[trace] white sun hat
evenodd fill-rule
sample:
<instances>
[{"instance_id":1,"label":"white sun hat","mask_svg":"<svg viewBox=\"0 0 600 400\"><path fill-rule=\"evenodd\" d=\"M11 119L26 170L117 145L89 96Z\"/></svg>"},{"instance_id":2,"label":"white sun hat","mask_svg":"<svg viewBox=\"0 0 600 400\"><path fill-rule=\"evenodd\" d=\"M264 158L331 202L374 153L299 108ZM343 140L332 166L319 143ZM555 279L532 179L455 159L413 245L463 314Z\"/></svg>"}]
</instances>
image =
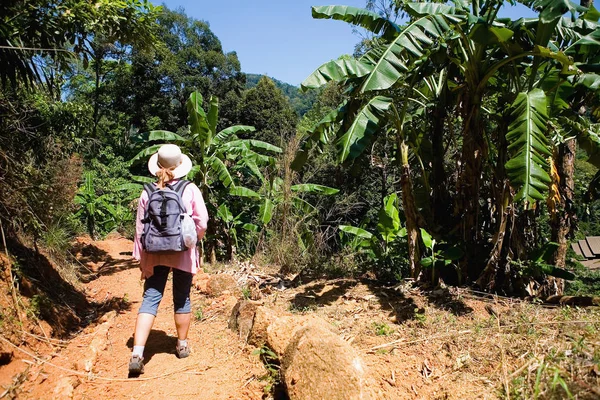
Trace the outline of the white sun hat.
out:
<instances>
[{"instance_id":1,"label":"white sun hat","mask_svg":"<svg viewBox=\"0 0 600 400\"><path fill-rule=\"evenodd\" d=\"M151 156L148 162L148 168L151 174L155 175L161 167L172 170L174 178L181 178L188 174L192 167L192 161L187 155L183 154L178 146L173 144L165 144L160 147L157 153Z\"/></svg>"}]
</instances>

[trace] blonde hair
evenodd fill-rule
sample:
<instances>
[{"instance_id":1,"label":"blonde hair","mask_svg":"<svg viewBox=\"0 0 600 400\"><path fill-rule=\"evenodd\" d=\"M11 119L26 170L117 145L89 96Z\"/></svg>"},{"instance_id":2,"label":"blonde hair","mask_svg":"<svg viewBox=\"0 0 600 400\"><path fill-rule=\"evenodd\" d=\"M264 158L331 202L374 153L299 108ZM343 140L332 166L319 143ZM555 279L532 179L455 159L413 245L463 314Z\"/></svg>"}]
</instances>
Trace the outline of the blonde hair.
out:
<instances>
[{"instance_id":1,"label":"blonde hair","mask_svg":"<svg viewBox=\"0 0 600 400\"><path fill-rule=\"evenodd\" d=\"M160 189L164 189L165 188L165 184L171 180L174 179L174 175L173 170L176 168L168 168L160 167L160 169L156 172L156 176L158 179L157 183L157 187Z\"/></svg>"}]
</instances>

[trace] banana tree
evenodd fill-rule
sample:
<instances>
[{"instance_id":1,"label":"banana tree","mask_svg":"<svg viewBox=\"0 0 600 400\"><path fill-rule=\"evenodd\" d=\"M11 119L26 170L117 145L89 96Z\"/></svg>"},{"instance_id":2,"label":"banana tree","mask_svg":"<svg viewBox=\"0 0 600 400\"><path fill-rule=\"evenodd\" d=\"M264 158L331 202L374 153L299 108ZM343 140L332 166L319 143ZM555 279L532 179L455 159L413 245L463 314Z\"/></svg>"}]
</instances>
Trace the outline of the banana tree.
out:
<instances>
[{"instance_id":1,"label":"banana tree","mask_svg":"<svg viewBox=\"0 0 600 400\"><path fill-rule=\"evenodd\" d=\"M148 133L145 142L156 143L139 152L132 161L144 159L153 154L165 143L173 143L179 145L185 153L189 155L194 165L187 178L197 183L201 190L205 201L213 211L217 210L215 195L221 194L224 188L229 195L253 198L258 198L256 192L242 185L241 178L265 180L260 167L276 164L274 155L281 153L281 148L262 141L247 139L239 139L236 135L255 131L255 127L240 125L236 125L217 131L219 106L217 97L210 97L208 112L203 109L203 96L197 91L190 94L187 104L189 126L183 129L182 134L161 130L156 130ZM211 262L216 261L216 254L213 247L210 251ZM214 233L214 228L209 223L209 236Z\"/></svg>"},{"instance_id":2,"label":"banana tree","mask_svg":"<svg viewBox=\"0 0 600 400\"><path fill-rule=\"evenodd\" d=\"M340 162L357 158L376 135L388 130L396 136L396 160L401 166L401 194L408 238L409 268L413 277L418 277L420 270L419 227L409 160L409 140L406 130L407 113L413 91L423 71L424 63L419 61L441 51L440 42L435 43L431 37L441 38L452 29L450 23L458 20L437 15L419 18L402 28L380 16L367 10L343 6L313 7L313 17L318 18L329 18L341 20L363 27L381 35L379 45L359 59L342 59L329 62L321 66L302 83L303 88L317 88L330 81L334 81L346 86L351 98L335 112L327 116L311 131L293 165L297 168L301 166L311 148L318 144L336 140ZM377 94L384 91L384 95Z\"/></svg>"},{"instance_id":3,"label":"banana tree","mask_svg":"<svg viewBox=\"0 0 600 400\"><path fill-rule=\"evenodd\" d=\"M252 195L249 191L237 189L240 185L230 170L242 171L259 179L264 179L260 171L260 167L273 164L275 160L270 154L277 154L282 152L281 148L262 141L247 139L239 139L236 135L255 131L255 127L240 125L236 125L217 131L219 105L216 97L210 97L208 114L202 107L203 97L199 92L192 92L189 97L187 104L189 125L182 134L161 130L149 131L145 142L162 142L153 145L139 152L132 161L143 159L153 154L165 143L174 143L179 145L192 159L194 166L188 175L201 189L207 201L210 197L210 192L217 183L233 191L236 196Z\"/></svg>"},{"instance_id":4,"label":"banana tree","mask_svg":"<svg viewBox=\"0 0 600 400\"><path fill-rule=\"evenodd\" d=\"M455 216L457 227L446 227L450 231L458 231L469 249L485 249L489 246L480 227L495 224L499 227L506 226L501 219L480 213L481 198L489 193L501 217L513 201L527 209L545 197L549 182L547 156L552 150L544 123L549 120L546 95L535 87L550 70L575 79L584 71L583 67L560 51L565 41L550 40L557 31L574 36L586 26L596 32L597 13L587 16L570 28L561 15L568 11L575 13L583 10L563 0L539 0L529 4L540 12L539 18L512 20L498 18L497 14L504 1L470 2L456 1L452 4L418 3L399 3L399 7L411 17L407 26L400 27L369 11L340 6L313 7L313 17L337 19L359 25L381 35L374 48L359 59L332 61L323 65L303 83L303 87L317 87L329 81L335 81L346 87L350 98L340 109L323 120L323 125L342 127L332 139L332 129L317 126L306 140L295 164L300 166L313 146L335 139L340 147L340 160L352 158L362 151L373 137L387 128L395 132L398 138L397 155L405 171L410 171L407 161L406 113L416 84L431 78L438 78L446 81L437 87L453 91L453 106L461 117L461 152L456 184ZM491 133L486 128L494 111L483 107L484 102L499 91L505 102L499 105L502 119L515 119L511 124L498 123L498 137L507 137L498 143L491 143ZM411 248L411 232L418 238L417 217L412 217L410 174L407 179L403 179L402 192L409 236L409 254L412 262L419 259ZM480 261L471 250L461 262L461 276L464 281L481 277ZM579 46L589 48L598 42L592 34L579 33ZM490 259L496 258L502 247L494 244ZM490 180L502 189L482 186ZM502 191L506 175L510 178L510 186ZM502 241L499 231L493 241ZM494 157L507 162L496 163ZM416 241L412 247L418 249Z\"/></svg>"}]
</instances>

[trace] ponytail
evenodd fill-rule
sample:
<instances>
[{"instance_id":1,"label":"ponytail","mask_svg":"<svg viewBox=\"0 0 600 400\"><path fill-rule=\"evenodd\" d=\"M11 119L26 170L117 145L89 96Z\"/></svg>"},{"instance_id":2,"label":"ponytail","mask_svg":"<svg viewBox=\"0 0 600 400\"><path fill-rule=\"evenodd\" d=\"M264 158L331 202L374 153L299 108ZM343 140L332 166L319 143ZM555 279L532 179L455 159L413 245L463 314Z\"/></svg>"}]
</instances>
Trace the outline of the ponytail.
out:
<instances>
[{"instance_id":1,"label":"ponytail","mask_svg":"<svg viewBox=\"0 0 600 400\"><path fill-rule=\"evenodd\" d=\"M169 169L162 167L156 172L156 175L158 179L157 183L157 187L160 189L164 189L165 188L165 184L174 178L173 168L169 168Z\"/></svg>"}]
</instances>

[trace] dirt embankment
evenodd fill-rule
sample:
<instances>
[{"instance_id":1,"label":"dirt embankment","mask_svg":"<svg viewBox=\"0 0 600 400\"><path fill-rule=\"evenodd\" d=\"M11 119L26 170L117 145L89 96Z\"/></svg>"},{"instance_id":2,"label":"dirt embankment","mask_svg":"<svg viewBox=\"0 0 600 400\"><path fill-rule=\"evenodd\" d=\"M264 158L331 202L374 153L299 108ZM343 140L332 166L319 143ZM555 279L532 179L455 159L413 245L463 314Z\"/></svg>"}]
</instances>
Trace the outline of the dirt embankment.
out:
<instances>
[{"instance_id":1,"label":"dirt embankment","mask_svg":"<svg viewBox=\"0 0 600 400\"><path fill-rule=\"evenodd\" d=\"M292 365L295 351L288 350L289 343L296 343L298 348L315 348L323 344L313 337L302 338L301 329L292 329L285 318L318 319L316 331L332 334L330 343L353 349L348 353L360 359L361 379L374 399L484 399L507 398L564 398L570 394L582 399L594 399L600 397L600 313L597 308L548 307L512 299L477 294L467 290L445 289L423 291L408 284L386 288L374 282L349 279L323 280L298 277L290 282L247 263L223 267L222 274L201 276L192 295L194 319L190 332L192 356L180 361L175 355L176 336L172 318L171 289L169 285L146 349L146 373L138 379L127 378L127 365L132 344L132 332L142 293L139 270L131 260L131 242L114 237L102 242L83 242L76 255L88 271L81 291L90 305L104 305L94 322L64 342L38 333L23 342L11 337L12 343L25 343L20 350L12 349L12 363L0 367L0 384L9 385L20 398L135 398L266 399L284 395L277 391L280 365L290 371L288 386L304 380ZM250 318L234 331L228 328L231 311L241 297L254 299L256 306ZM287 331L297 339L279 347L278 334ZM314 372L309 378L316 381L331 374ZM9 292L0 302L11 304ZM271 339L273 352L265 346Z\"/></svg>"}]
</instances>

